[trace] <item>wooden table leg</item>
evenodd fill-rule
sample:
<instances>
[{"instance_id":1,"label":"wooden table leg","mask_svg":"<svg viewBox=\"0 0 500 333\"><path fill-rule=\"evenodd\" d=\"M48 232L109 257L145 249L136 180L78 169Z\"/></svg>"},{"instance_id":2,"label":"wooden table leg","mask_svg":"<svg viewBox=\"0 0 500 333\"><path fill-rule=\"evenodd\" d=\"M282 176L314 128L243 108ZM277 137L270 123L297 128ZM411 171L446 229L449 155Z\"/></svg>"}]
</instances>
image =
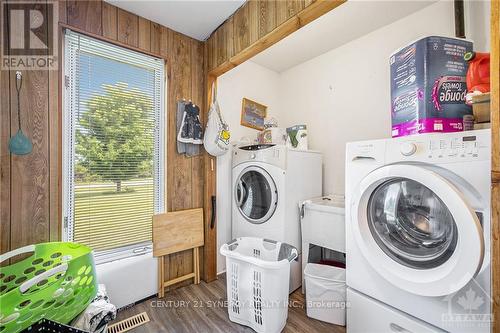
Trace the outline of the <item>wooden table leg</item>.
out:
<instances>
[{"instance_id":1,"label":"wooden table leg","mask_svg":"<svg viewBox=\"0 0 500 333\"><path fill-rule=\"evenodd\" d=\"M200 268L200 249L198 246L196 249L197 265L197 283L199 284L201 279Z\"/></svg>"},{"instance_id":2,"label":"wooden table leg","mask_svg":"<svg viewBox=\"0 0 500 333\"><path fill-rule=\"evenodd\" d=\"M199 284L200 280L200 276L199 259L199 249L200 248L197 247L193 248L193 270L195 274L194 280L194 284Z\"/></svg>"},{"instance_id":3,"label":"wooden table leg","mask_svg":"<svg viewBox=\"0 0 500 333\"><path fill-rule=\"evenodd\" d=\"M164 256L160 256L158 259L158 296L159 298L163 298L164 296L164 279L165 281L164 274Z\"/></svg>"}]
</instances>

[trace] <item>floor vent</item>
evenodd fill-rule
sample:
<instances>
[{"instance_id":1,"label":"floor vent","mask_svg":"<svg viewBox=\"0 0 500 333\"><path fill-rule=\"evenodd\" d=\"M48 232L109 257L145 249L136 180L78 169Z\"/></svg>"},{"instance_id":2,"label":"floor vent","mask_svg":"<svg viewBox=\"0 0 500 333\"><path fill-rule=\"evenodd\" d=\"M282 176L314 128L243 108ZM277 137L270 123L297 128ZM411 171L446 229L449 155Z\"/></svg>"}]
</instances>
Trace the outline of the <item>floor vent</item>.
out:
<instances>
[{"instance_id":1,"label":"floor vent","mask_svg":"<svg viewBox=\"0 0 500 333\"><path fill-rule=\"evenodd\" d=\"M113 324L109 326L107 332L110 333L118 333L127 332L150 321L148 316L146 312L141 313L133 316L114 324Z\"/></svg>"}]
</instances>

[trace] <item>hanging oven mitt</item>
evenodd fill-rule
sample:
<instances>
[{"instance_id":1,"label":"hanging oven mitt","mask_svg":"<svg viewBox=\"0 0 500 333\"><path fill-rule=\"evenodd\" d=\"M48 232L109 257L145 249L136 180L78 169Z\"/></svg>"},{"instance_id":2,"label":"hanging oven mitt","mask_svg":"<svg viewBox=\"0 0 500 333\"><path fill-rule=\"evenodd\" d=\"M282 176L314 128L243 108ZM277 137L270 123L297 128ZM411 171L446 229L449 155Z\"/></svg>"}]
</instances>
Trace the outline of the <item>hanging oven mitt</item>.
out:
<instances>
[{"instance_id":1,"label":"hanging oven mitt","mask_svg":"<svg viewBox=\"0 0 500 333\"><path fill-rule=\"evenodd\" d=\"M185 107L181 123L181 127L177 138L179 142L195 144L203 144L202 136L203 136L201 124L199 118L199 107L191 103L187 103Z\"/></svg>"}]
</instances>

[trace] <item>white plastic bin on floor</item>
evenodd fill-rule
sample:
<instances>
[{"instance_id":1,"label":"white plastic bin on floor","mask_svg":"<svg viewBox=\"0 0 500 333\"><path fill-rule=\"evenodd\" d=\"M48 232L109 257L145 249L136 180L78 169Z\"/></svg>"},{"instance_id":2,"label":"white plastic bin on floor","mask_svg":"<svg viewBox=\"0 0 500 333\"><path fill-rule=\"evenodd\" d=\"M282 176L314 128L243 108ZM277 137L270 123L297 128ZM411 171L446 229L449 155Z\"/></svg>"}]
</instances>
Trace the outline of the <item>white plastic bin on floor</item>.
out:
<instances>
[{"instance_id":1,"label":"white plastic bin on floor","mask_svg":"<svg viewBox=\"0 0 500 333\"><path fill-rule=\"evenodd\" d=\"M228 312L230 320L237 323L248 326L260 333L274 333L281 332L286 323L288 312L288 303L290 268L290 262L298 256L297 249L289 244L259 238L247 237L241 237L223 245L219 252L226 257Z\"/></svg>"},{"instance_id":2,"label":"white plastic bin on floor","mask_svg":"<svg viewBox=\"0 0 500 333\"><path fill-rule=\"evenodd\" d=\"M345 326L346 316L346 294L345 269L320 264L308 263L304 271L306 287L306 297L307 315L312 318L339 325Z\"/></svg>"}]
</instances>

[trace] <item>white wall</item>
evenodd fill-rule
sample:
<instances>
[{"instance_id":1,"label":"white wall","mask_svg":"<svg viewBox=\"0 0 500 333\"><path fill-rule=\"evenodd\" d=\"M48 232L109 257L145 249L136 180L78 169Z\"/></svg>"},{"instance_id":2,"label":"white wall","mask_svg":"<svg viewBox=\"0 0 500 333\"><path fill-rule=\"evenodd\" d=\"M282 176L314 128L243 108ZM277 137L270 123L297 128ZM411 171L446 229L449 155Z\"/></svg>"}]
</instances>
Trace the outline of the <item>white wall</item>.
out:
<instances>
[{"instance_id":1,"label":"white wall","mask_svg":"<svg viewBox=\"0 0 500 333\"><path fill-rule=\"evenodd\" d=\"M474 50L481 52L489 52L490 48L490 1L484 0L475 0L473 1L466 1L464 6L465 10L465 21L466 37L474 41Z\"/></svg>"},{"instance_id":2,"label":"white wall","mask_svg":"<svg viewBox=\"0 0 500 333\"><path fill-rule=\"evenodd\" d=\"M278 92L279 82L279 75L275 72L251 62L246 62L218 78L218 99L221 110L225 119L229 126L231 134L231 142L234 143L243 137L247 137L253 140L259 131L240 125L240 119L243 96L267 106L268 115L273 116L277 110L279 94ZM231 197L232 193L231 184L231 152L217 158L217 239L218 249L225 243L232 239L231 232ZM217 272L221 272L225 270L225 258L218 253L217 268Z\"/></svg>"}]
</instances>

